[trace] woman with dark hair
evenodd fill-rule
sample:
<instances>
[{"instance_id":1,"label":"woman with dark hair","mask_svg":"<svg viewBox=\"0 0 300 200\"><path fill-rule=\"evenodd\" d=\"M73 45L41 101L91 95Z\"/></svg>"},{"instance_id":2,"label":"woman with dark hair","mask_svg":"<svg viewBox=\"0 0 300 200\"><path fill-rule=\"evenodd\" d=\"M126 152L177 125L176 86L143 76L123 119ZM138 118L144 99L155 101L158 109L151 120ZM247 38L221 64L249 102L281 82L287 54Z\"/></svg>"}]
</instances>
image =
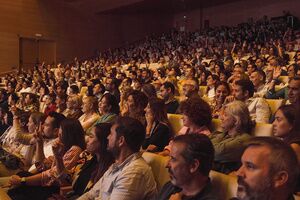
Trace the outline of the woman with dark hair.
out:
<instances>
[{"instance_id":1,"label":"woman with dark hair","mask_svg":"<svg viewBox=\"0 0 300 200\"><path fill-rule=\"evenodd\" d=\"M110 133L111 123L99 123L92 128L91 134L88 138L86 151L81 154L82 158L72 170L70 171L65 170L61 157L59 149L56 151L54 153L56 161L60 167L57 168L57 174L62 174L57 180L61 185L66 184L72 184L72 188L73 190L66 195L65 198L74 199L79 196L91 189L96 182L100 179L108 168L114 161L114 159L111 153L107 151L108 140L107 138Z\"/></svg>"},{"instance_id":2,"label":"woman with dark hair","mask_svg":"<svg viewBox=\"0 0 300 200\"><path fill-rule=\"evenodd\" d=\"M59 187L57 183L57 178L61 175L57 173L57 168L60 167L58 162L53 162L53 163L50 169L37 174L21 178L20 176L16 175L11 176L10 181L11 186L20 186L9 190L8 195L13 199L24 199L24 197L29 197L32 199L46 199L51 196L52 193L56 193L59 191ZM70 119L65 119L61 124L59 131L59 138L53 146L53 153L59 150L60 154L60 158L64 165L67 170L71 170L76 164L80 157L80 153L84 150L86 146L84 138L84 132L82 126L78 120Z\"/></svg>"},{"instance_id":3,"label":"woman with dark hair","mask_svg":"<svg viewBox=\"0 0 300 200\"><path fill-rule=\"evenodd\" d=\"M148 97L146 98L152 98L157 97L156 91L154 86L152 84L148 83L149 84L144 84L142 87L141 91Z\"/></svg>"},{"instance_id":4,"label":"woman with dark hair","mask_svg":"<svg viewBox=\"0 0 300 200\"><path fill-rule=\"evenodd\" d=\"M221 110L224 104L226 97L230 95L230 87L228 83L226 82L220 82L216 84L215 90L215 95L214 99L211 104L212 112L213 119L214 118L218 118Z\"/></svg>"},{"instance_id":5,"label":"woman with dark hair","mask_svg":"<svg viewBox=\"0 0 300 200\"><path fill-rule=\"evenodd\" d=\"M147 124L146 129L146 138L142 148L147 151L154 152L162 151L166 145L168 145L169 142L172 136L172 133L170 124L168 120L167 115L166 109L164 101L156 98L151 98L146 108L145 109L145 115Z\"/></svg>"},{"instance_id":6,"label":"woman with dark hair","mask_svg":"<svg viewBox=\"0 0 300 200\"><path fill-rule=\"evenodd\" d=\"M146 125L145 112L144 110L147 105L148 101L148 99L146 95L142 92L141 91L133 90L128 94L128 98L127 98L122 111L121 110L121 115L131 117L138 120L144 125Z\"/></svg>"},{"instance_id":7,"label":"woman with dark hair","mask_svg":"<svg viewBox=\"0 0 300 200\"><path fill-rule=\"evenodd\" d=\"M228 173L238 169L240 164L240 158L243 152L245 146L245 142L250 138L250 134L254 124L251 120L248 108L243 102L239 101L234 101L224 106L224 109L220 117L222 126L223 132L217 132L209 136L214 146L215 150L215 161L214 170L219 171L223 173Z\"/></svg>"},{"instance_id":8,"label":"woman with dark hair","mask_svg":"<svg viewBox=\"0 0 300 200\"><path fill-rule=\"evenodd\" d=\"M275 114L275 119L273 123L273 130L274 136L281 138L282 140L291 146L297 155L299 163L300 163L300 127L298 123L297 125L298 116L299 118L299 112L297 115L297 111L299 111L299 109L292 105L284 105L280 107L279 108Z\"/></svg>"}]
</instances>

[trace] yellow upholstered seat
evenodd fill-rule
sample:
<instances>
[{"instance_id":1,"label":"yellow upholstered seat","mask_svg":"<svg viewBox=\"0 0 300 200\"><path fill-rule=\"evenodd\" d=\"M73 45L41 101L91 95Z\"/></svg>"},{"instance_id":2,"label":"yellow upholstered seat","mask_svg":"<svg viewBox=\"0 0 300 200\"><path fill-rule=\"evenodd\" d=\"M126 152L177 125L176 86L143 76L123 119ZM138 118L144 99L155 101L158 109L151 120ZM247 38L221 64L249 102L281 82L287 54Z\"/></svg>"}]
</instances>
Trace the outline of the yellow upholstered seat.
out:
<instances>
[{"instance_id":1,"label":"yellow upholstered seat","mask_svg":"<svg viewBox=\"0 0 300 200\"><path fill-rule=\"evenodd\" d=\"M205 95L207 90L207 86L200 86L199 89L199 93L201 94L199 94L201 97Z\"/></svg>"},{"instance_id":2,"label":"yellow upholstered seat","mask_svg":"<svg viewBox=\"0 0 300 200\"><path fill-rule=\"evenodd\" d=\"M282 99L266 99L267 102L271 110L272 115L274 115L278 108L283 104L284 100Z\"/></svg>"},{"instance_id":3,"label":"yellow upholstered seat","mask_svg":"<svg viewBox=\"0 0 300 200\"><path fill-rule=\"evenodd\" d=\"M144 152L142 156L152 169L152 170L155 180L156 181L158 190L160 190L166 182L167 183L170 179L169 175L166 165L169 159L169 157L165 156L161 156L153 153L145 152Z\"/></svg>"},{"instance_id":4,"label":"yellow upholstered seat","mask_svg":"<svg viewBox=\"0 0 300 200\"><path fill-rule=\"evenodd\" d=\"M168 119L170 123L175 134L176 135L183 126L182 117L182 115L178 114L168 114Z\"/></svg>"},{"instance_id":5,"label":"yellow upholstered seat","mask_svg":"<svg viewBox=\"0 0 300 200\"><path fill-rule=\"evenodd\" d=\"M253 131L252 130L252 135L255 136L273 136L273 125L271 124L260 123L256 123L256 125Z\"/></svg>"},{"instance_id":6,"label":"yellow upholstered seat","mask_svg":"<svg viewBox=\"0 0 300 200\"><path fill-rule=\"evenodd\" d=\"M235 176L227 175L219 172L213 171L211 171L209 175L210 179L211 179L212 185L217 194L218 192L219 199L225 200L229 200L231 198L236 196L237 186L237 177Z\"/></svg>"},{"instance_id":7,"label":"yellow upholstered seat","mask_svg":"<svg viewBox=\"0 0 300 200\"><path fill-rule=\"evenodd\" d=\"M279 81L285 84L288 83L289 79L288 76L281 76L277 79L279 79Z\"/></svg>"}]
</instances>

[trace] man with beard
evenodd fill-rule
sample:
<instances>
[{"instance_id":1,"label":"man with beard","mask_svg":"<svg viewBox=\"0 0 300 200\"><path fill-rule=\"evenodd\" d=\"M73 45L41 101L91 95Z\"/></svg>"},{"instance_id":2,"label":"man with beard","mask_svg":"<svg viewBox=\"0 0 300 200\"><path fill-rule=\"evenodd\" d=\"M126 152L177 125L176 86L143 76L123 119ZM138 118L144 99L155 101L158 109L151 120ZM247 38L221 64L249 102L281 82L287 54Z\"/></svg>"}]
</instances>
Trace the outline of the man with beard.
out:
<instances>
[{"instance_id":1,"label":"man with beard","mask_svg":"<svg viewBox=\"0 0 300 200\"><path fill-rule=\"evenodd\" d=\"M108 138L108 150L113 153L116 162L109 168L98 182L94 186L91 190L80 197L79 200L90 200L94 199L109 200L146 200L153 199L156 194L156 184L151 169L142 157L139 151L145 138L145 129L141 123L135 119L127 117L118 117L111 128L111 132Z\"/></svg>"},{"instance_id":2,"label":"man with beard","mask_svg":"<svg viewBox=\"0 0 300 200\"><path fill-rule=\"evenodd\" d=\"M212 185L208 176L211 169L214 158L214 150L213 146L211 142L207 136L202 134L188 134L186 135L182 135L175 137L171 146L170 153L170 159L166 166L169 172L171 181L165 184L160 193L157 200L178 200L182 199L187 200L214 200L218 199L212 189Z\"/></svg>"},{"instance_id":3,"label":"man with beard","mask_svg":"<svg viewBox=\"0 0 300 200\"><path fill-rule=\"evenodd\" d=\"M242 200L293 200L293 192L298 181L299 167L296 155L291 147L286 144L282 141L278 139L270 137L259 137L251 140L243 154L241 159L242 165L237 173L238 179L237 199Z\"/></svg>"}]
</instances>

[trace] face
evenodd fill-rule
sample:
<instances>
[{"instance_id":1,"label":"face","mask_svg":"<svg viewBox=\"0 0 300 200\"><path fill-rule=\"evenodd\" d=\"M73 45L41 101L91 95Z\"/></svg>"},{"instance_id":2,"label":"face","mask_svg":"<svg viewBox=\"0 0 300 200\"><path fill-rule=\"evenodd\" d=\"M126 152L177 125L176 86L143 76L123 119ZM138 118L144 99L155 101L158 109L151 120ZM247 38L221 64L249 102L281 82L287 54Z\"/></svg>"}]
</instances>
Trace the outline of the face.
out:
<instances>
[{"instance_id":1,"label":"face","mask_svg":"<svg viewBox=\"0 0 300 200\"><path fill-rule=\"evenodd\" d=\"M49 116L48 116L45 121L42 128L43 128L43 133L42 133L45 138L51 138L55 137L55 129L53 128L53 124L54 118L53 118Z\"/></svg>"},{"instance_id":2,"label":"face","mask_svg":"<svg viewBox=\"0 0 300 200\"><path fill-rule=\"evenodd\" d=\"M29 95L26 95L25 100L25 104L28 105L32 103L32 100Z\"/></svg>"},{"instance_id":3,"label":"face","mask_svg":"<svg viewBox=\"0 0 300 200\"><path fill-rule=\"evenodd\" d=\"M188 116L184 113L183 112L182 117L183 125L187 127L189 127L193 124Z\"/></svg>"},{"instance_id":4,"label":"face","mask_svg":"<svg viewBox=\"0 0 300 200\"><path fill-rule=\"evenodd\" d=\"M196 88L194 81L190 80L188 80L184 83L183 88L183 93L185 96L189 96L194 90L195 92L195 86Z\"/></svg>"},{"instance_id":5,"label":"face","mask_svg":"<svg viewBox=\"0 0 300 200\"><path fill-rule=\"evenodd\" d=\"M261 85L262 81L262 79L260 75L258 74L260 73L254 72L252 74L251 72L250 79L253 84L255 88L256 87L257 87Z\"/></svg>"},{"instance_id":6,"label":"face","mask_svg":"<svg viewBox=\"0 0 300 200\"><path fill-rule=\"evenodd\" d=\"M295 70L293 66L292 65L288 67L288 72L287 70L288 76L290 79L294 77L295 75Z\"/></svg>"},{"instance_id":7,"label":"face","mask_svg":"<svg viewBox=\"0 0 300 200\"><path fill-rule=\"evenodd\" d=\"M108 112L110 112L108 111L112 108L111 107L109 104L107 100L108 99L104 97L104 98L101 99L101 101L99 101L98 105L98 109L100 114L104 114Z\"/></svg>"},{"instance_id":8,"label":"face","mask_svg":"<svg viewBox=\"0 0 300 200\"><path fill-rule=\"evenodd\" d=\"M173 142L171 146L170 153L170 159L167 164L166 168L168 169L171 181L173 185L180 187L184 185L188 182L190 181L191 175L189 167L189 164L187 163L182 155L183 150L184 152L185 146L185 145L181 143Z\"/></svg>"},{"instance_id":9,"label":"face","mask_svg":"<svg viewBox=\"0 0 300 200\"><path fill-rule=\"evenodd\" d=\"M247 70L248 74L252 74L250 73L254 72L255 69L253 65L252 66L251 64L247 66Z\"/></svg>"},{"instance_id":10,"label":"face","mask_svg":"<svg viewBox=\"0 0 300 200\"><path fill-rule=\"evenodd\" d=\"M153 117L153 113L150 107L150 106L149 102L144 110L145 111L145 115L152 115Z\"/></svg>"},{"instance_id":11,"label":"face","mask_svg":"<svg viewBox=\"0 0 300 200\"><path fill-rule=\"evenodd\" d=\"M210 74L207 78L207 86L213 86L215 84L215 80L213 80L213 78Z\"/></svg>"},{"instance_id":12,"label":"face","mask_svg":"<svg viewBox=\"0 0 300 200\"><path fill-rule=\"evenodd\" d=\"M101 89L100 84L96 84L93 89L93 94L95 95L101 92Z\"/></svg>"},{"instance_id":13,"label":"face","mask_svg":"<svg viewBox=\"0 0 300 200\"><path fill-rule=\"evenodd\" d=\"M224 85L219 85L216 89L216 95L215 97L217 102L222 103L224 102L225 98L229 95L229 91L227 89Z\"/></svg>"},{"instance_id":14,"label":"face","mask_svg":"<svg viewBox=\"0 0 300 200\"><path fill-rule=\"evenodd\" d=\"M95 128L93 128L91 132L91 135L89 135L87 143L87 151L92 154L94 154L99 151L100 147L100 142L99 142L95 133Z\"/></svg>"},{"instance_id":15,"label":"face","mask_svg":"<svg viewBox=\"0 0 300 200\"><path fill-rule=\"evenodd\" d=\"M31 116L30 115L27 125L29 133L34 133L34 132L36 128L36 126Z\"/></svg>"},{"instance_id":16,"label":"face","mask_svg":"<svg viewBox=\"0 0 300 200\"><path fill-rule=\"evenodd\" d=\"M130 109L134 109L135 107L135 103L133 98L132 95L130 95L127 100L127 104L129 108Z\"/></svg>"},{"instance_id":17,"label":"face","mask_svg":"<svg viewBox=\"0 0 300 200\"><path fill-rule=\"evenodd\" d=\"M300 91L300 80L291 80L288 86L288 98L290 102L291 103L293 104L297 102L298 99L299 101Z\"/></svg>"},{"instance_id":18,"label":"face","mask_svg":"<svg viewBox=\"0 0 300 200\"><path fill-rule=\"evenodd\" d=\"M289 123L287 119L284 115L282 111L280 110L278 110L275 115L275 119L273 123L273 130L274 136L280 137L284 137L288 135L292 129L293 128L292 124Z\"/></svg>"},{"instance_id":19,"label":"face","mask_svg":"<svg viewBox=\"0 0 300 200\"><path fill-rule=\"evenodd\" d=\"M83 101L82 108L82 112L85 113L90 111L91 109L91 105L89 100L88 99L84 99Z\"/></svg>"},{"instance_id":20,"label":"face","mask_svg":"<svg viewBox=\"0 0 300 200\"><path fill-rule=\"evenodd\" d=\"M118 144L119 138L117 137L116 128L119 126L115 124L111 127L111 131L108 137L107 136L108 141L108 145L107 150L109 151L116 157L118 156L120 152L120 148Z\"/></svg>"},{"instance_id":21,"label":"face","mask_svg":"<svg viewBox=\"0 0 300 200\"><path fill-rule=\"evenodd\" d=\"M245 151L242 157L241 162L242 160L242 165L237 173L238 179L238 184L237 197L241 200L250 200L269 199L273 189L273 182L269 172L270 170L270 164L268 160L270 153L270 149L264 146L258 147L252 146L254 147L248 147Z\"/></svg>"},{"instance_id":22,"label":"face","mask_svg":"<svg viewBox=\"0 0 300 200\"><path fill-rule=\"evenodd\" d=\"M164 100L167 100L169 97L169 93L167 89L163 86L160 87L160 92L161 98L162 96Z\"/></svg>"},{"instance_id":23,"label":"face","mask_svg":"<svg viewBox=\"0 0 300 200\"><path fill-rule=\"evenodd\" d=\"M236 84L233 85L233 89L232 93L233 91L233 96L234 96L236 100L238 100L242 101L246 99L246 96L243 91L241 86L240 86Z\"/></svg>"},{"instance_id":24,"label":"face","mask_svg":"<svg viewBox=\"0 0 300 200\"><path fill-rule=\"evenodd\" d=\"M227 108L223 109L220 115L221 125L221 127L225 130L223 131L228 131L235 127L235 122L236 122L235 118L231 115L230 115L226 109Z\"/></svg>"}]
</instances>

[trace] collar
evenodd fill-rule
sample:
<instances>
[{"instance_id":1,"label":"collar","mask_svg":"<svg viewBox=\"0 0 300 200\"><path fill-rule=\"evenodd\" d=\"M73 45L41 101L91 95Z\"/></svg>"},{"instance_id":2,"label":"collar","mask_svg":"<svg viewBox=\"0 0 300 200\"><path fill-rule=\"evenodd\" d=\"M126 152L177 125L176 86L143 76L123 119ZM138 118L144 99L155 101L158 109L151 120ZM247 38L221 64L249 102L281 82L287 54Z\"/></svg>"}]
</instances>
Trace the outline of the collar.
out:
<instances>
[{"instance_id":1,"label":"collar","mask_svg":"<svg viewBox=\"0 0 300 200\"><path fill-rule=\"evenodd\" d=\"M129 156L120 164L114 163L112 166L112 173L116 172L122 169L128 164L133 161L138 159L142 157L142 153L140 152L136 152L138 153L134 153Z\"/></svg>"}]
</instances>

